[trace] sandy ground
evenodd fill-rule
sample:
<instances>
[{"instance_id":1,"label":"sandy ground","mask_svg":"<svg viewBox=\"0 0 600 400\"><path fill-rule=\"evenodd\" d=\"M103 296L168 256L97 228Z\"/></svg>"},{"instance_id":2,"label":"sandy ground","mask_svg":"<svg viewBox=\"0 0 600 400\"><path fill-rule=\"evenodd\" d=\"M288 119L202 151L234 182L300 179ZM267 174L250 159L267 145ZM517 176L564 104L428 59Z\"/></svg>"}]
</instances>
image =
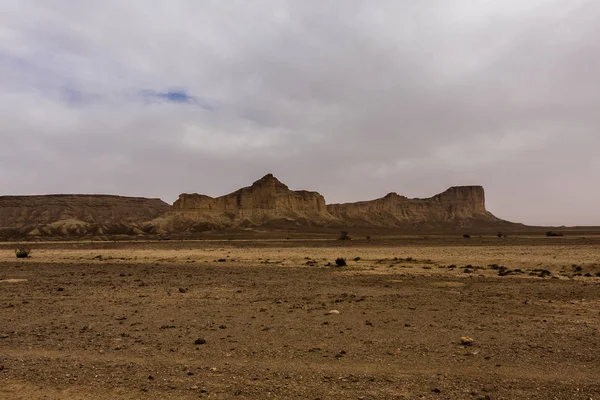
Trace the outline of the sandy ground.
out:
<instances>
[{"instance_id":1,"label":"sandy ground","mask_svg":"<svg viewBox=\"0 0 600 400\"><path fill-rule=\"evenodd\" d=\"M213 398L258 399L271 398L328 399L600 399L600 276L600 241L596 239L531 239L527 238L454 240L410 239L339 242L323 240L161 242L118 243L34 243L31 259L15 259L14 244L0 244L0 399L62 399ZM348 266L334 267L337 257L346 258ZM474 339L472 345L461 344L462 335Z\"/></svg>"}]
</instances>

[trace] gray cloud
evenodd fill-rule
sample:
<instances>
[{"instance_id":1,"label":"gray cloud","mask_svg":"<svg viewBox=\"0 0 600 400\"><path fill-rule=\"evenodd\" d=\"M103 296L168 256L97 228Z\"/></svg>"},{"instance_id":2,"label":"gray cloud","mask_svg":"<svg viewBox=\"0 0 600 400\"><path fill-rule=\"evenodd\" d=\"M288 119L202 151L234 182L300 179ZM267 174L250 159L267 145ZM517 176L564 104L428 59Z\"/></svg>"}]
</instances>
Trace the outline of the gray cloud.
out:
<instances>
[{"instance_id":1,"label":"gray cloud","mask_svg":"<svg viewBox=\"0 0 600 400\"><path fill-rule=\"evenodd\" d=\"M363 1L118 1L89 2L8 0L0 3L0 119L0 189L5 194L76 192L101 192L160 197L170 202L182 191L221 195L271 172L293 188L317 189L331 202L371 199L393 191L412 197L428 197L454 184L484 184L490 210L503 218L533 224L600 225L598 180L600 176L599 93L595 88L600 72L600 3L592 1L527 0L474 2L469 0Z\"/></svg>"}]
</instances>

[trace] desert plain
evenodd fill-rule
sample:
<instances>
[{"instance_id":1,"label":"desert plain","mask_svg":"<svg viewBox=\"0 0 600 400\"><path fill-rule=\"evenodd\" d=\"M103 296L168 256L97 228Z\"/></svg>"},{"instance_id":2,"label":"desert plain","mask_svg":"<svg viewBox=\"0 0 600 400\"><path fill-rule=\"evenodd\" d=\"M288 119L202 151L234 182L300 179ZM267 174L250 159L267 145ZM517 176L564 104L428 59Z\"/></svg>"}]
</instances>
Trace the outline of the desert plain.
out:
<instances>
[{"instance_id":1,"label":"desert plain","mask_svg":"<svg viewBox=\"0 0 600 400\"><path fill-rule=\"evenodd\" d=\"M0 399L495 399L600 399L600 235L589 234L554 237L517 235L506 237L414 236L378 237L339 241L334 237L136 241L74 241L0 244ZM23 246L33 249L30 258L16 259L14 249ZM344 258L347 265L337 267L335 259Z\"/></svg>"}]
</instances>

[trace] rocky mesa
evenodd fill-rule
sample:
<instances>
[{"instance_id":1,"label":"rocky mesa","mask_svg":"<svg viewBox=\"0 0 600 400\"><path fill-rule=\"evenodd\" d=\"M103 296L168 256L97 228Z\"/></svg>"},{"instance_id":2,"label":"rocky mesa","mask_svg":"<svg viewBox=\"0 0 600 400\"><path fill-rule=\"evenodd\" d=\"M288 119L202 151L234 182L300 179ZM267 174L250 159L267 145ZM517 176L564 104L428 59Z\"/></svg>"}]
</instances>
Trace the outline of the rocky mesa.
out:
<instances>
[{"instance_id":1,"label":"rocky mesa","mask_svg":"<svg viewBox=\"0 0 600 400\"><path fill-rule=\"evenodd\" d=\"M159 199L154 199L108 195L96 195L66 194L64 195L5 196L0 196L0 237L6 238L28 236L74 236L116 234L141 234L144 222L159 217L168 211L172 207Z\"/></svg>"},{"instance_id":2,"label":"rocky mesa","mask_svg":"<svg viewBox=\"0 0 600 400\"><path fill-rule=\"evenodd\" d=\"M478 223L486 223L491 224L503 222L486 210L484 189L480 186L460 186L451 188L430 198L418 199L412 199L393 193L375 200L341 204L331 204L326 207L331 215L350 226L361 226L396 227L400 226L433 227L443 225L469 226Z\"/></svg>"},{"instance_id":3,"label":"rocky mesa","mask_svg":"<svg viewBox=\"0 0 600 400\"><path fill-rule=\"evenodd\" d=\"M316 192L301 190L291 190L271 174L267 174L250 186L242 188L232 193L215 198L200 194L181 194L174 204L172 210L165 215L165 219L170 222L168 230L185 230L200 231L208 229L239 228L261 226L266 227L295 226L322 226L336 219L328 213L324 197Z\"/></svg>"},{"instance_id":4,"label":"rocky mesa","mask_svg":"<svg viewBox=\"0 0 600 400\"><path fill-rule=\"evenodd\" d=\"M198 231L229 228L272 227L381 227L432 228L442 226L466 227L478 225L492 225L505 223L486 210L484 190L481 186L470 186L452 187L442 193L426 199L410 199L392 192L380 199L351 203L326 205L324 197L316 192L291 190L270 173L251 185L226 195L215 198L200 194L181 194L162 222L163 230Z\"/></svg>"},{"instance_id":5,"label":"rocky mesa","mask_svg":"<svg viewBox=\"0 0 600 400\"><path fill-rule=\"evenodd\" d=\"M155 234L189 234L226 229L305 229L358 227L365 228L397 228L416 231L439 229L495 227L510 225L517 225L497 218L486 210L484 189L480 186L467 186L453 187L430 198L412 199L393 193L375 200L341 204L326 204L324 197L319 193L312 191L290 189L270 173L248 186L219 197L212 197L201 194L181 194L172 206L158 199L104 195L53 195L31 196L0 196L0 238L10 239L19 237L132 235Z\"/></svg>"}]
</instances>

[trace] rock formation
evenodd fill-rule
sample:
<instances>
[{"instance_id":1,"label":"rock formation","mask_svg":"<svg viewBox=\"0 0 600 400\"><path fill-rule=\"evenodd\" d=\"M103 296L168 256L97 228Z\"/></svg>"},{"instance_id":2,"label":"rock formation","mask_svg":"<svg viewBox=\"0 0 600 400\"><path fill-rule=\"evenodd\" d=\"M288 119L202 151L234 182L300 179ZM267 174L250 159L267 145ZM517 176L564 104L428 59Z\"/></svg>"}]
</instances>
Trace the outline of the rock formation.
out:
<instances>
[{"instance_id":1,"label":"rock formation","mask_svg":"<svg viewBox=\"0 0 600 400\"><path fill-rule=\"evenodd\" d=\"M33 236L74 235L78 236L90 234L100 235L107 234L140 234L143 222L159 217L172 208L168 204L159 199L153 199L104 195L40 195L38 196L0 196L0 237L8 238L26 235Z\"/></svg>"},{"instance_id":2,"label":"rock formation","mask_svg":"<svg viewBox=\"0 0 600 400\"><path fill-rule=\"evenodd\" d=\"M160 223L166 231L180 230L197 231L214 229L263 226L276 227L308 226L319 227L385 227L430 228L443 225L447 226L466 227L478 224L497 224L503 222L486 211L484 191L481 186L452 187L442 193L426 199L409 199L393 192L380 199L351 203L326 205L323 196L316 192L300 191L293 191L275 178L271 173L249 186L227 195L215 198L199 194L181 194L171 210Z\"/></svg>"},{"instance_id":3,"label":"rock formation","mask_svg":"<svg viewBox=\"0 0 600 400\"><path fill-rule=\"evenodd\" d=\"M181 194L172 207L158 199L97 195L0 196L0 238L32 237L60 235L82 236L126 234L130 235L153 234L182 234L213 230L247 228L341 228L345 227L384 228L401 228L409 230L419 230L479 227L485 226L493 229L497 226L511 224L495 217L485 209L484 189L479 186L452 187L440 194L424 199L412 199L392 193L376 200L351 203L326 205L324 197L316 192L301 190L291 190L270 173L248 186L226 195L215 198L200 194Z\"/></svg>"},{"instance_id":4,"label":"rock formation","mask_svg":"<svg viewBox=\"0 0 600 400\"><path fill-rule=\"evenodd\" d=\"M334 219L328 212L324 197L316 192L291 190L271 174L267 174L249 186L226 195L214 198L199 194L181 194L174 204L172 209L165 217L173 221L176 226L187 225L188 229L196 230L238 227L297 225L310 226L321 226Z\"/></svg>"},{"instance_id":5,"label":"rock formation","mask_svg":"<svg viewBox=\"0 0 600 400\"><path fill-rule=\"evenodd\" d=\"M390 193L382 198L376 200L342 204L332 204L327 206L328 211L336 218L351 226L377 226L384 227L407 226L428 226L455 224L459 226L467 226L475 222L484 222L493 223L501 221L485 210L485 200L484 189L480 186L463 186L459 187L452 187L442 193L426 199L411 199L394 193Z\"/></svg>"}]
</instances>

